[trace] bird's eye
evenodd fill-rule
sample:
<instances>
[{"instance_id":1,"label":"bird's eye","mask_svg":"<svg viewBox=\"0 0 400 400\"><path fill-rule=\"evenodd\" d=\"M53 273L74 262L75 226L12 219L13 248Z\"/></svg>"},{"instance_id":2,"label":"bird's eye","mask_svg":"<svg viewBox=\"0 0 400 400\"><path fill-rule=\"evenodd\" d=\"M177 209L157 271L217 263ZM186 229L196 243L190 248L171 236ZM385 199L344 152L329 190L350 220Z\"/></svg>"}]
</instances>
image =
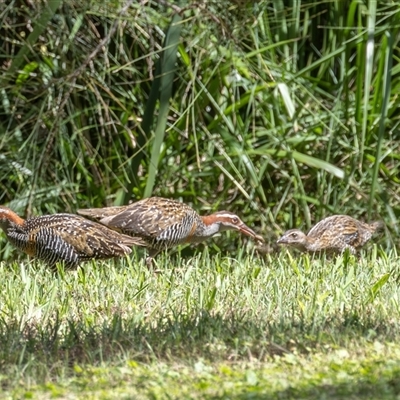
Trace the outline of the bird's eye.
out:
<instances>
[{"instance_id":1,"label":"bird's eye","mask_svg":"<svg viewBox=\"0 0 400 400\"><path fill-rule=\"evenodd\" d=\"M239 218L237 217L233 217L232 219L232 223L235 224L237 224L239 222Z\"/></svg>"},{"instance_id":2,"label":"bird's eye","mask_svg":"<svg viewBox=\"0 0 400 400\"><path fill-rule=\"evenodd\" d=\"M298 236L297 233L292 233L292 237L295 239L297 239Z\"/></svg>"}]
</instances>

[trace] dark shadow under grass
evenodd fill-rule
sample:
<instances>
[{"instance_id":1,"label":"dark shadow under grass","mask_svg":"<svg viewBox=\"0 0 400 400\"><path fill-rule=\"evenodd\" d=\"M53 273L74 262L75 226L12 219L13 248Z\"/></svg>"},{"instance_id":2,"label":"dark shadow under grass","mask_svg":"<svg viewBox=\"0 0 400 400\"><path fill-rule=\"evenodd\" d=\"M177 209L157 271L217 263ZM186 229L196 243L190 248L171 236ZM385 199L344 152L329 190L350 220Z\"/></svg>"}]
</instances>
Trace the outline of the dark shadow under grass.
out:
<instances>
[{"instance_id":1,"label":"dark shadow under grass","mask_svg":"<svg viewBox=\"0 0 400 400\"><path fill-rule=\"evenodd\" d=\"M202 311L197 315L180 317L175 320L167 319L152 327L152 323L144 324L122 317L116 312L108 323L87 327L87 322L78 320L68 322L67 329L60 333L60 320L56 314L52 322L44 326L30 322L21 330L19 321L10 322L0 321L0 346L1 368L7 367L11 364L25 364L34 356L36 362L43 362L49 367L61 360L69 365L90 363L95 365L103 362L127 357L142 362L185 360L200 357L209 361L222 360L237 361L256 360L261 362L270 357L293 353L307 354L314 351L346 346L351 342L398 341L400 335L397 323L389 324L384 320L366 319L351 311L336 320L327 320L317 326L301 321L296 322L290 321L278 323L250 320L244 315L233 314L227 317L219 314L212 315L207 311Z\"/></svg>"},{"instance_id":2,"label":"dark shadow under grass","mask_svg":"<svg viewBox=\"0 0 400 400\"><path fill-rule=\"evenodd\" d=\"M241 393L225 393L222 395L213 396L207 398L215 400L228 398L232 400L266 399L268 398L289 400L310 399L331 399L362 400L389 399L395 399L400 391L400 386L399 382L400 376L400 367L391 372L391 377L383 377L378 380L373 380L366 378L353 383L324 384L304 385L305 387L296 388L290 387L284 390L274 392L271 397L267 397L262 385L253 387L249 390L248 388ZM376 367L371 364L370 368Z\"/></svg>"},{"instance_id":3,"label":"dark shadow under grass","mask_svg":"<svg viewBox=\"0 0 400 400\"><path fill-rule=\"evenodd\" d=\"M292 364L291 355L329 354L332 350L351 346L355 352L362 351L363 345L375 341L398 341L398 327L389 325L383 321L372 320L362 323L354 313L339 321L328 321L318 327L300 323L295 325L289 321L277 325L262 321L252 321L243 316L232 315L228 318L204 311L198 315L183 317L176 321L168 320L155 327L150 324L138 324L115 313L109 324L95 325L87 328L85 323L78 320L70 322L63 335L58 332L59 323L56 316L53 323L43 327L32 325L21 331L18 322L1 324L0 348L1 366L1 384L4 390L14 386L18 377L34 375L37 382L57 381L60 376L81 376L81 369L86 366L119 365L124 360L133 360L150 366L159 363L175 365L191 363L199 359L210 365L225 363L231 365L256 364L255 372L261 376L254 385L250 383L240 388L224 389L223 393L204 397L215 399L252 399L265 398L266 390L263 380L268 378L268 372L258 371L264 364L281 357L283 374L288 373L286 364ZM380 360L371 360L358 364L344 361L328 364L334 372L355 377L351 382L338 382L334 384L323 384L320 378L314 380L307 377L303 385L293 386L274 392L274 398L283 399L343 398L368 399L379 393L384 397L400 392L400 360L389 370L380 371ZM9 374L13 369L19 371L18 375ZM243 379L251 380L248 371ZM91 380L86 375L84 380Z\"/></svg>"},{"instance_id":4,"label":"dark shadow under grass","mask_svg":"<svg viewBox=\"0 0 400 400\"><path fill-rule=\"evenodd\" d=\"M243 254L237 259L219 255L211 256L205 251L192 258L161 255L157 260L159 275L149 271L141 258L133 257L113 263L89 263L77 271L68 272L61 269L54 273L41 266L32 270L24 264L7 266L0 263L2 277L0 332L0 373L3 390L11 390L21 382L41 384L83 379L80 370L89 371L98 368L124 368L132 362L140 365L137 380L153 374L150 380L170 379L171 386L178 384L173 374L166 378L158 368L176 371L187 370L182 379L188 379L188 388L209 380L219 390L212 390L203 398L257 398L258 394L273 393L280 398L306 398L319 390L329 393L358 393L361 397L374 379L381 379L386 390L398 390L392 382L398 370L399 348L390 356L390 346L399 342L399 292L396 274L399 260L374 252L363 258L346 257L330 260L282 254L263 259ZM227 365L235 370L239 381L245 380L246 385L233 391L227 387L219 387L218 379L227 380L221 370ZM199 360L214 372L206 378L192 370ZM296 377L297 381L267 388L270 373L278 383ZM115 371L110 373L110 385L117 379ZM381 355L374 347L385 346L385 354ZM257 375L259 384L253 384L252 372ZM360 387L346 388L360 381ZM343 370L350 378L341 379ZM328 382L323 379L328 367ZM299 374L305 374L304 386ZM376 361L376 372L370 370ZM339 356L343 350L347 357Z\"/></svg>"}]
</instances>

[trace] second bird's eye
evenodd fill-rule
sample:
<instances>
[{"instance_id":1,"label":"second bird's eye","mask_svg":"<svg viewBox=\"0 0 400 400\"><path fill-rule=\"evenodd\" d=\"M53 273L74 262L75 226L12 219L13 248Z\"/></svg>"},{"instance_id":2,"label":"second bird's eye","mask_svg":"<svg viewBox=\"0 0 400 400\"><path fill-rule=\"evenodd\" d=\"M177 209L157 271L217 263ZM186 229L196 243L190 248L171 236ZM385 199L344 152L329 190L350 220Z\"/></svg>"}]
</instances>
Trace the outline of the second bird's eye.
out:
<instances>
[{"instance_id":1,"label":"second bird's eye","mask_svg":"<svg viewBox=\"0 0 400 400\"><path fill-rule=\"evenodd\" d=\"M239 220L237 217L233 217L232 219L232 223L235 224L236 224L240 221Z\"/></svg>"}]
</instances>

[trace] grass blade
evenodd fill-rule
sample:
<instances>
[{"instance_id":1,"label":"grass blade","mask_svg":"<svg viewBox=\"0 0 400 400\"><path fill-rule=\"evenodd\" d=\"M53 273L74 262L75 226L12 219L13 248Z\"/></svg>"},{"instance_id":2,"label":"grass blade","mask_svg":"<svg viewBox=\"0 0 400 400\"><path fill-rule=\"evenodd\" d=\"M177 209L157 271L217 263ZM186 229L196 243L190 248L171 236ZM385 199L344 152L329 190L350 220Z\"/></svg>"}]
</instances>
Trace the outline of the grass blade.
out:
<instances>
[{"instance_id":1,"label":"grass blade","mask_svg":"<svg viewBox=\"0 0 400 400\"><path fill-rule=\"evenodd\" d=\"M24 61L27 54L31 51L33 51L33 46L37 41L39 37L46 29L47 25L62 2L61 0L50 0L47 7L45 7L43 12L40 17L36 22L32 31L27 38L25 45L21 48L16 56L13 60L7 73L4 77L6 80L10 79L16 71L20 68Z\"/></svg>"},{"instance_id":2,"label":"grass blade","mask_svg":"<svg viewBox=\"0 0 400 400\"><path fill-rule=\"evenodd\" d=\"M391 74L393 54L393 42L391 33L386 31L384 39L386 51L385 52L385 66L383 80L383 91L382 96L383 98L380 116L378 140L376 144L376 150L375 163L374 163L368 209L368 217L371 218L375 197L375 193L378 182L378 173L380 168L381 156L381 151L386 125L386 120L388 113L389 102L391 86Z\"/></svg>"},{"instance_id":3,"label":"grass blade","mask_svg":"<svg viewBox=\"0 0 400 400\"><path fill-rule=\"evenodd\" d=\"M360 144L360 150L359 154L360 160L360 165L362 165L367 128L369 108L369 100L372 77L372 74L374 66L374 46L375 40L374 36L375 30L376 12L376 8L377 2L374 0L369 1L367 34L368 34L366 46L365 76L364 85L364 104L363 111L362 128Z\"/></svg>"},{"instance_id":4,"label":"grass blade","mask_svg":"<svg viewBox=\"0 0 400 400\"><path fill-rule=\"evenodd\" d=\"M144 193L144 197L148 197L151 195L154 185L157 172L161 148L164 138L167 122L167 118L169 111L170 100L172 93L172 87L175 74L177 55L177 51L180 39L181 25L181 16L176 13L172 20L171 26L168 30L165 41L165 48L161 62L162 62L161 73L160 110L155 133L155 137L152 150L148 176Z\"/></svg>"}]
</instances>

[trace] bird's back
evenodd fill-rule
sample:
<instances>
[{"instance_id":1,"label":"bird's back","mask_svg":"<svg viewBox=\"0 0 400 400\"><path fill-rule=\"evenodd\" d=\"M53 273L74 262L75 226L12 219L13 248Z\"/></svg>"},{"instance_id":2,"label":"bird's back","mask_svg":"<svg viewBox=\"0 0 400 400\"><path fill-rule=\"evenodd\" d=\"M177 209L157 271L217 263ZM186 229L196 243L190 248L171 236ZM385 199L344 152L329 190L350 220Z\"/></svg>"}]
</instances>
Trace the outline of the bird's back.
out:
<instances>
[{"instance_id":1,"label":"bird's back","mask_svg":"<svg viewBox=\"0 0 400 400\"><path fill-rule=\"evenodd\" d=\"M125 209L121 212L101 218L99 222L111 228L119 230L129 235L141 237L153 246L161 245L159 246L167 247L184 242L193 230L201 221L199 215L189 206L183 203L173 200L156 197L150 197L142 200L125 207Z\"/></svg>"},{"instance_id":2,"label":"bird's back","mask_svg":"<svg viewBox=\"0 0 400 400\"><path fill-rule=\"evenodd\" d=\"M372 224L368 224L346 215L333 215L322 220L312 227L307 236L319 244L321 248L329 248L341 250L346 246L350 246L356 249L361 248L372 237L373 233L383 225L380 221Z\"/></svg>"},{"instance_id":3,"label":"bird's back","mask_svg":"<svg viewBox=\"0 0 400 400\"><path fill-rule=\"evenodd\" d=\"M132 205L126 205L124 206L116 206L100 208L79 209L78 208L77 213L83 216L93 218L91 219L99 220L102 218L107 217L111 217L120 213L124 211Z\"/></svg>"},{"instance_id":4,"label":"bird's back","mask_svg":"<svg viewBox=\"0 0 400 400\"><path fill-rule=\"evenodd\" d=\"M79 262L91 259L105 259L124 255L131 253L131 247L135 245L144 245L144 242L139 239L118 233L102 225L79 216L70 214L56 214L52 215L41 216L26 220L25 227L28 237L28 248L31 250L29 254L38 256L51 264L59 261L63 261L69 266L76 266Z\"/></svg>"}]
</instances>

